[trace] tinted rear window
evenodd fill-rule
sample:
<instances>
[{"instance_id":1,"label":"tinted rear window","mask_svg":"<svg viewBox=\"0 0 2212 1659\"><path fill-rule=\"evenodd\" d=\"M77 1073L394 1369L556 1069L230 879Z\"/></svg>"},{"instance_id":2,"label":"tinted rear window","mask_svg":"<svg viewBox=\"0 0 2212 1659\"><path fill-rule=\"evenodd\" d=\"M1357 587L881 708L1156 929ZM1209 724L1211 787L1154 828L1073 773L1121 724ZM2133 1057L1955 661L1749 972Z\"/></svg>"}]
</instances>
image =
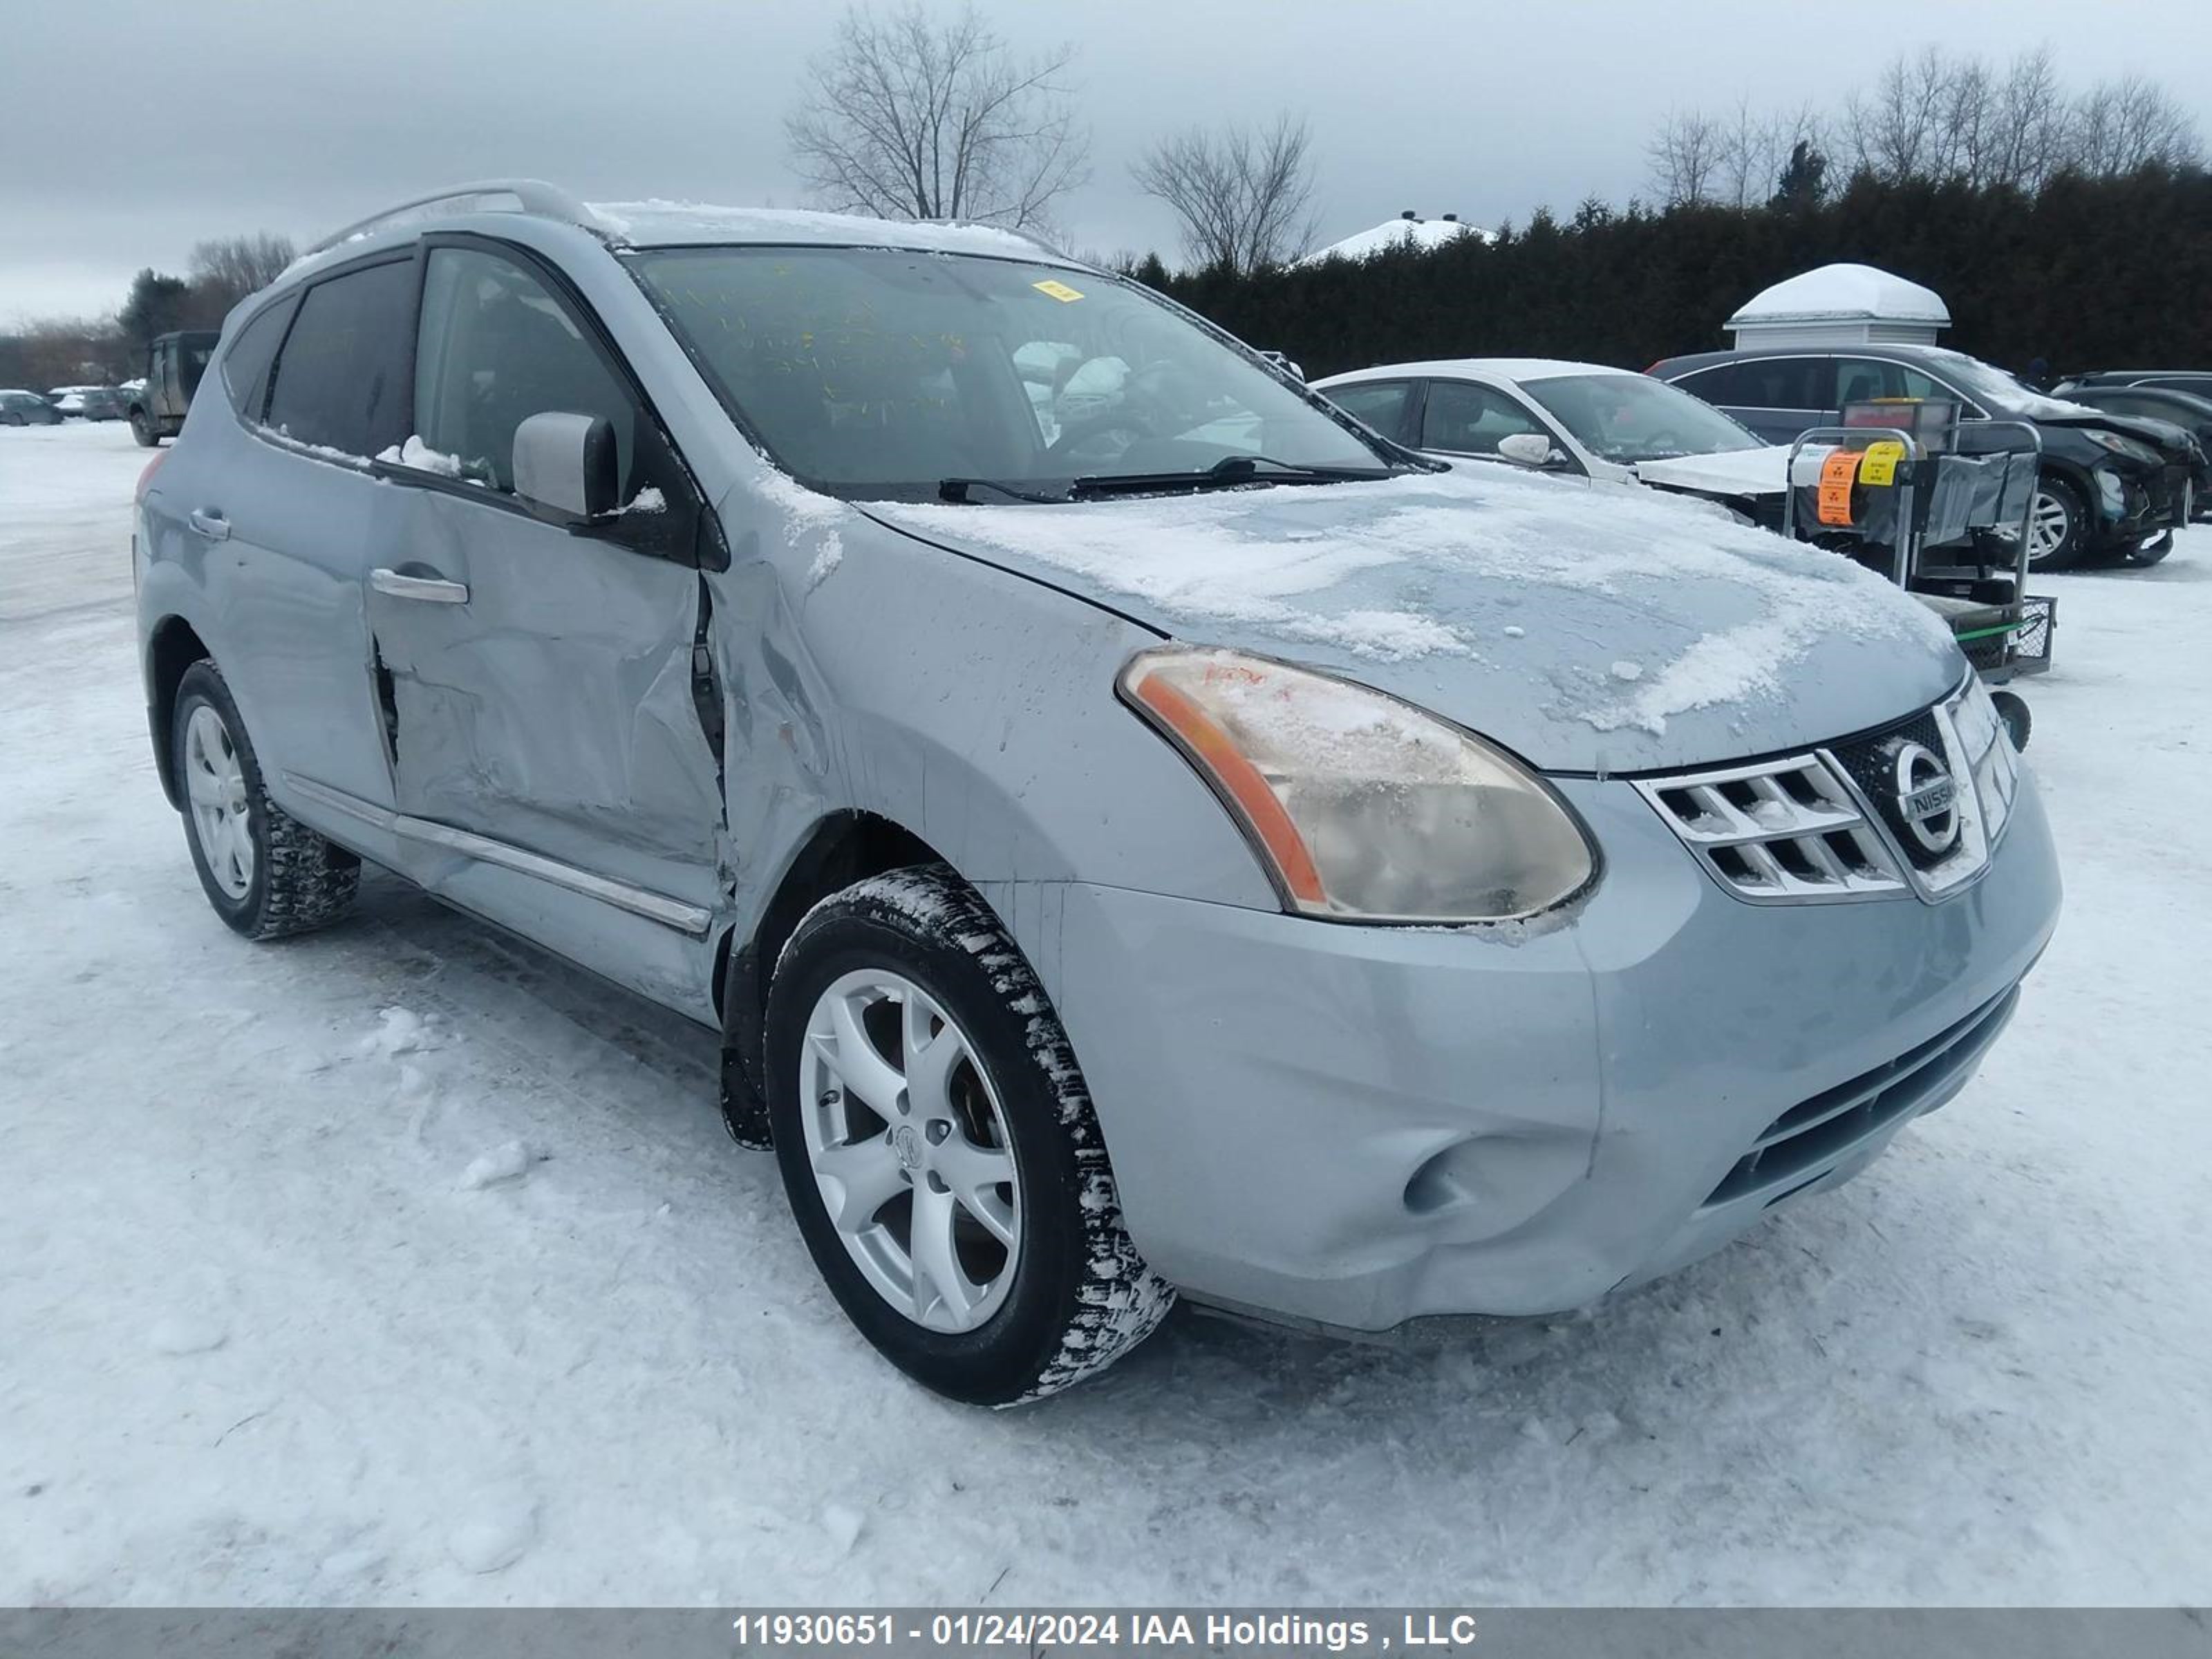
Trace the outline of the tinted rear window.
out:
<instances>
[{"instance_id":1,"label":"tinted rear window","mask_svg":"<svg viewBox=\"0 0 2212 1659\"><path fill-rule=\"evenodd\" d=\"M246 323L224 356L221 370L232 402L242 416L258 420L265 403L265 378L295 307L295 301L287 299L266 307Z\"/></svg>"},{"instance_id":2,"label":"tinted rear window","mask_svg":"<svg viewBox=\"0 0 2212 1659\"><path fill-rule=\"evenodd\" d=\"M370 456L408 436L407 366L412 354L411 324L416 268L411 259L369 267L320 282L307 289L278 359L268 404L267 423L295 441L362 456Z\"/></svg>"}]
</instances>

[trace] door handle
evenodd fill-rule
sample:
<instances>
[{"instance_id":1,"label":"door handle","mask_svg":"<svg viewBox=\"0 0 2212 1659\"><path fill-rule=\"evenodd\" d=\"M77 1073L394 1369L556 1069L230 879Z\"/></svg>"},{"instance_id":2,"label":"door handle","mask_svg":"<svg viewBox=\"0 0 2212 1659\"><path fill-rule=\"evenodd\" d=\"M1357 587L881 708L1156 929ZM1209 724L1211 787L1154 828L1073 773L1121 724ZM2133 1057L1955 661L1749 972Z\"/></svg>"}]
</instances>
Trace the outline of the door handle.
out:
<instances>
[{"instance_id":1,"label":"door handle","mask_svg":"<svg viewBox=\"0 0 2212 1659\"><path fill-rule=\"evenodd\" d=\"M231 527L221 514L211 509L194 509L188 512L187 521L192 530L211 540L219 541L228 539L231 534Z\"/></svg>"},{"instance_id":2,"label":"door handle","mask_svg":"<svg viewBox=\"0 0 2212 1659\"><path fill-rule=\"evenodd\" d=\"M406 574L386 568L377 568L371 573L371 585L376 591L398 599L441 604L464 604L470 598L467 585L439 578Z\"/></svg>"}]
</instances>

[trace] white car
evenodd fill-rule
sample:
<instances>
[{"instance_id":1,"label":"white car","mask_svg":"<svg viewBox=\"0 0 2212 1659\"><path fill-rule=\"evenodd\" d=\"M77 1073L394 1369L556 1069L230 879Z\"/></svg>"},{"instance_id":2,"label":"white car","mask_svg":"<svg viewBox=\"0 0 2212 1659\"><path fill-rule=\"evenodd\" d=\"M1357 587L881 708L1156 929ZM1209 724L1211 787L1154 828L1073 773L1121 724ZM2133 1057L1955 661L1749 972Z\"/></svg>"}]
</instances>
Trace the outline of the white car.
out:
<instances>
[{"instance_id":1,"label":"white car","mask_svg":"<svg viewBox=\"0 0 2212 1659\"><path fill-rule=\"evenodd\" d=\"M1766 445L1747 428L1690 393L1640 374L1601 365L1551 359L1468 358L1380 366L1322 379L1313 386L1368 426L1400 443L1441 459L1487 460L1588 480L1595 486L1657 489L1717 501L1748 520L1778 529L1788 473L1788 447Z\"/></svg>"}]
</instances>

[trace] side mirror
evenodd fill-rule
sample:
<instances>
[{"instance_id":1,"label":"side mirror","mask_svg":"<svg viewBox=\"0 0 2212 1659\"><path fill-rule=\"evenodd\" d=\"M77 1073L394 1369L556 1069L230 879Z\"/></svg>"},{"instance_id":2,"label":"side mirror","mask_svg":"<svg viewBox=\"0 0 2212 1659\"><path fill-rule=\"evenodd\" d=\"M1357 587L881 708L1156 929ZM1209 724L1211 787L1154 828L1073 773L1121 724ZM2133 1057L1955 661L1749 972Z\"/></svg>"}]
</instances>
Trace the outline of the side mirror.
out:
<instances>
[{"instance_id":1,"label":"side mirror","mask_svg":"<svg viewBox=\"0 0 2212 1659\"><path fill-rule=\"evenodd\" d=\"M1546 468L1563 461L1566 459L1556 451L1547 438L1537 434L1512 434L1499 440L1497 452L1501 458L1519 465L1540 469Z\"/></svg>"},{"instance_id":2,"label":"side mirror","mask_svg":"<svg viewBox=\"0 0 2212 1659\"><path fill-rule=\"evenodd\" d=\"M618 505L617 448L612 425L605 418L572 413L546 412L527 417L516 428L513 454L513 472L517 496L550 516L574 525L590 523L615 513Z\"/></svg>"}]
</instances>

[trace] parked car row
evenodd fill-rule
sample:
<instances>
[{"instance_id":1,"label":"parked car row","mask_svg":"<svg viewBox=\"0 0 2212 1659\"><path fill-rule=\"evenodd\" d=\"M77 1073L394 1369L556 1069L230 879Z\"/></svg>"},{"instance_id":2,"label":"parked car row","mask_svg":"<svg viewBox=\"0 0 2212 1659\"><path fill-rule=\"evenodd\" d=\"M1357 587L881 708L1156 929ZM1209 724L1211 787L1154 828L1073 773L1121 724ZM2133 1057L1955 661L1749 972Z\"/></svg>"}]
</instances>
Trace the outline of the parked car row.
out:
<instances>
[{"instance_id":1,"label":"parked car row","mask_svg":"<svg viewBox=\"0 0 2212 1659\"><path fill-rule=\"evenodd\" d=\"M2042 474L2031 520L2029 563L2037 572L2067 568L2094 555L2118 555L2152 563L2171 547L2172 530L2192 517L2196 496L2212 483L2205 452L2189 430L2167 420L2099 408L2035 392L2008 373L1962 353L1930 344L1856 345L1826 352L1787 346L1744 347L1663 359L1646 372L1697 395L1772 442L1786 443L1805 429L1837 423L1848 405L1876 402L1948 401L1958 404L1963 421L2015 421L2033 427L2042 441Z\"/></svg>"},{"instance_id":2,"label":"parked car row","mask_svg":"<svg viewBox=\"0 0 2212 1659\"><path fill-rule=\"evenodd\" d=\"M45 394L20 390L0 391L0 425L46 425L73 417L88 421L127 420L139 445L149 447L177 434L220 337L218 331L178 331L156 337L149 346L147 375L117 386L75 386L53 388Z\"/></svg>"},{"instance_id":3,"label":"parked car row","mask_svg":"<svg viewBox=\"0 0 2212 1659\"><path fill-rule=\"evenodd\" d=\"M336 234L234 313L176 441L142 477L132 534L141 659L155 767L216 915L257 940L337 921L367 859L698 1022L721 1043L724 1116L741 1144L773 1149L800 1237L853 1324L909 1376L960 1400L1011 1404L1079 1382L1141 1341L1178 1296L1313 1330L1378 1332L1432 1316L1553 1314L1674 1269L1866 1168L1910 1121L1954 1097L2005 1026L2057 918L2057 866L2037 793L1982 685L1920 605L1849 562L1778 557L1765 532L1643 493L1705 485L1759 440L1664 382L1579 365L1430 365L1339 388L1373 425L1138 283L996 229L641 203L595 208L524 179L414 201ZM1604 490L1430 459L1417 448L1578 472Z\"/></svg>"},{"instance_id":4,"label":"parked car row","mask_svg":"<svg viewBox=\"0 0 2212 1659\"><path fill-rule=\"evenodd\" d=\"M72 417L94 422L127 418L127 394L119 387L104 386L58 386L43 394L21 390L0 391L0 425L52 424Z\"/></svg>"},{"instance_id":5,"label":"parked car row","mask_svg":"<svg viewBox=\"0 0 2212 1659\"><path fill-rule=\"evenodd\" d=\"M0 389L0 426L26 427L58 424L64 418L58 409L40 394L21 389Z\"/></svg>"}]
</instances>

